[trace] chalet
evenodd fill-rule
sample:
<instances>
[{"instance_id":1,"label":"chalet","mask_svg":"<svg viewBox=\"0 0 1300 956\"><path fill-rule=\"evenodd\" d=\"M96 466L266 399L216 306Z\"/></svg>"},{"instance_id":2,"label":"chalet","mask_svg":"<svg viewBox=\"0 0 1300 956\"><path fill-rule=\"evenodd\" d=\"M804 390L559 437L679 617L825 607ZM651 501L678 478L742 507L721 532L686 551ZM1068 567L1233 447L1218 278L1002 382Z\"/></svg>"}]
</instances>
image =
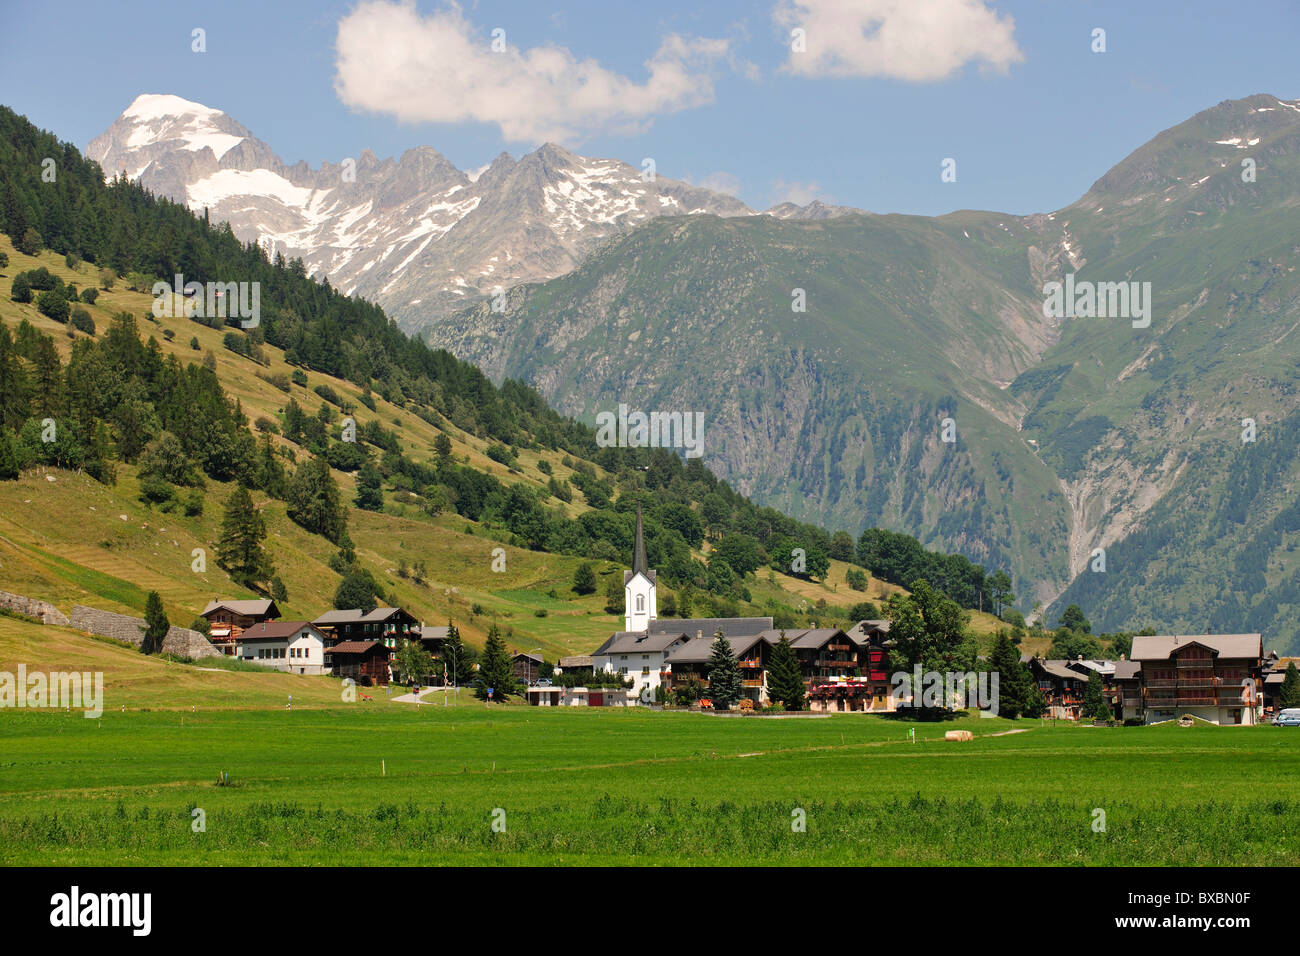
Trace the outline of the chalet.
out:
<instances>
[{"instance_id":1,"label":"chalet","mask_svg":"<svg viewBox=\"0 0 1300 956\"><path fill-rule=\"evenodd\" d=\"M1114 663L1113 688L1108 696L1111 710L1117 719L1124 721L1136 719L1141 716L1141 663L1130 660L1121 660Z\"/></svg>"},{"instance_id":2,"label":"chalet","mask_svg":"<svg viewBox=\"0 0 1300 956\"><path fill-rule=\"evenodd\" d=\"M544 659L539 655L521 652L515 654L512 659L512 667L515 680L529 687L541 676L549 676L541 674L541 667Z\"/></svg>"},{"instance_id":3,"label":"chalet","mask_svg":"<svg viewBox=\"0 0 1300 956\"><path fill-rule=\"evenodd\" d=\"M593 670L595 660L594 656L586 655L577 655L560 658L557 663L559 669L562 673L569 674Z\"/></svg>"},{"instance_id":4,"label":"chalet","mask_svg":"<svg viewBox=\"0 0 1300 956\"><path fill-rule=\"evenodd\" d=\"M769 637L770 631L752 635L724 636L737 659L741 674L743 696L757 704L765 704L768 700L766 679L773 645ZM699 681L706 689L709 685L708 662L711 656L716 634L706 636L700 629L695 637L674 645L666 655L667 673L667 684L670 689L680 688L693 681Z\"/></svg>"},{"instance_id":5,"label":"chalet","mask_svg":"<svg viewBox=\"0 0 1300 956\"><path fill-rule=\"evenodd\" d=\"M344 641L325 648L325 665L335 677L351 679L361 686L386 686L391 678L389 665L390 649L376 640L363 641Z\"/></svg>"},{"instance_id":6,"label":"chalet","mask_svg":"<svg viewBox=\"0 0 1300 956\"><path fill-rule=\"evenodd\" d=\"M1262 715L1262 696L1260 692L1264 658L1261 634L1138 636L1133 637L1131 660L1140 663L1143 715L1146 724L1190 716L1221 725L1248 725L1258 723Z\"/></svg>"},{"instance_id":7,"label":"chalet","mask_svg":"<svg viewBox=\"0 0 1300 956\"><path fill-rule=\"evenodd\" d=\"M244 630L258 623L277 620L281 613L273 600L267 599L241 600L225 600L214 598L199 615L209 621L210 641L227 656L235 656L240 636Z\"/></svg>"},{"instance_id":8,"label":"chalet","mask_svg":"<svg viewBox=\"0 0 1300 956\"><path fill-rule=\"evenodd\" d=\"M392 652L399 649L403 640L420 640L422 636L420 624L413 616L400 608L383 607L367 612L357 609L334 610L327 612L312 622L318 628L325 633L329 644L360 641L377 641Z\"/></svg>"},{"instance_id":9,"label":"chalet","mask_svg":"<svg viewBox=\"0 0 1300 956\"><path fill-rule=\"evenodd\" d=\"M256 624L243 631L238 644L238 655L241 659L297 674L320 675L325 673L325 638L323 633L307 621L265 622Z\"/></svg>"},{"instance_id":10,"label":"chalet","mask_svg":"<svg viewBox=\"0 0 1300 956\"><path fill-rule=\"evenodd\" d=\"M441 656L442 647L450 632L449 626L421 626L419 632L419 640L424 650L435 656Z\"/></svg>"},{"instance_id":11,"label":"chalet","mask_svg":"<svg viewBox=\"0 0 1300 956\"><path fill-rule=\"evenodd\" d=\"M1046 705L1048 716L1060 719L1079 720L1083 700L1083 695L1088 679L1086 674L1070 666L1072 662L1062 659L1028 658L1027 664Z\"/></svg>"},{"instance_id":12,"label":"chalet","mask_svg":"<svg viewBox=\"0 0 1300 956\"><path fill-rule=\"evenodd\" d=\"M651 634L646 631L621 631L614 634L591 655L592 669L621 674L633 680L632 696L649 702L653 701L656 688L662 684L667 674L666 658L669 651L689 641L687 633L675 629Z\"/></svg>"},{"instance_id":13,"label":"chalet","mask_svg":"<svg viewBox=\"0 0 1300 956\"><path fill-rule=\"evenodd\" d=\"M1272 716L1280 709L1277 697L1284 683L1288 668L1292 662L1300 669L1300 658L1280 658L1276 651L1270 651L1264 659L1261 676L1262 692L1261 696L1265 715Z\"/></svg>"}]
</instances>

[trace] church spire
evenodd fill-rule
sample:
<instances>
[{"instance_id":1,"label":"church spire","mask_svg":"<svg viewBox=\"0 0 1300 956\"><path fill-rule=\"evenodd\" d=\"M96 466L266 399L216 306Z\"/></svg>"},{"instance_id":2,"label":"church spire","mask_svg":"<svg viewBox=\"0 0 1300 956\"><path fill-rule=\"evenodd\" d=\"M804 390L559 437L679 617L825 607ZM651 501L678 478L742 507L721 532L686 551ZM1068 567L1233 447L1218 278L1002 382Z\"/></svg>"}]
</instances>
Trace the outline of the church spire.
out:
<instances>
[{"instance_id":1,"label":"church spire","mask_svg":"<svg viewBox=\"0 0 1300 956\"><path fill-rule=\"evenodd\" d=\"M642 515L640 499L638 498L637 507L635 533L634 556L632 570L634 576L638 573L648 576L648 563L645 550Z\"/></svg>"}]
</instances>

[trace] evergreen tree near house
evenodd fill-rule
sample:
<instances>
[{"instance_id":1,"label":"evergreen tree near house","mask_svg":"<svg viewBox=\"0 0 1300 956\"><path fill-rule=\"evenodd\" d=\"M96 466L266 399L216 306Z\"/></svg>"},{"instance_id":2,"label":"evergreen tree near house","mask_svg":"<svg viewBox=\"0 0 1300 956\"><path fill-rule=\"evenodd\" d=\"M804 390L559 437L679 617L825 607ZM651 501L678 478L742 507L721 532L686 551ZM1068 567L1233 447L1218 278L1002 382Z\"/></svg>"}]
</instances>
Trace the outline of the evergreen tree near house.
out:
<instances>
[{"instance_id":1,"label":"evergreen tree near house","mask_svg":"<svg viewBox=\"0 0 1300 956\"><path fill-rule=\"evenodd\" d=\"M1015 719L1027 712L1030 702L1031 675L1028 670L1020 661L1019 652L1007 632L999 630L989 660L989 671L998 675L998 716Z\"/></svg>"},{"instance_id":2,"label":"evergreen tree near house","mask_svg":"<svg viewBox=\"0 0 1300 956\"><path fill-rule=\"evenodd\" d=\"M516 690L511 657L497 626L494 622L489 629L476 680L476 695L481 699L488 699L488 690L492 690L492 700L501 701Z\"/></svg>"},{"instance_id":3,"label":"evergreen tree near house","mask_svg":"<svg viewBox=\"0 0 1300 956\"><path fill-rule=\"evenodd\" d=\"M1081 712L1081 716L1085 718L1093 718L1110 719L1112 715L1105 700L1103 684L1100 673L1095 670L1091 670L1085 687Z\"/></svg>"},{"instance_id":4,"label":"evergreen tree near house","mask_svg":"<svg viewBox=\"0 0 1300 956\"><path fill-rule=\"evenodd\" d=\"M774 701L779 701L787 711L798 711L803 709L805 692L805 688L797 655L783 629L780 633L780 639L773 649L768 678L768 695Z\"/></svg>"},{"instance_id":5,"label":"evergreen tree near house","mask_svg":"<svg viewBox=\"0 0 1300 956\"><path fill-rule=\"evenodd\" d=\"M140 649L142 653L150 655L159 653L162 649L165 638L170 628L170 624L164 609L159 593L151 590L147 598L145 612L145 629Z\"/></svg>"},{"instance_id":6,"label":"evergreen tree near house","mask_svg":"<svg viewBox=\"0 0 1300 956\"><path fill-rule=\"evenodd\" d=\"M457 685L468 684L474 675L473 666L475 654L464 644L454 623L448 619L448 633L442 644L440 654L443 663L444 673L448 682Z\"/></svg>"},{"instance_id":7,"label":"evergreen tree near house","mask_svg":"<svg viewBox=\"0 0 1300 956\"><path fill-rule=\"evenodd\" d=\"M738 662L730 642L719 628L715 635L708 664L709 682L709 696L715 709L724 711L739 703L742 696L742 678Z\"/></svg>"},{"instance_id":8,"label":"evergreen tree near house","mask_svg":"<svg viewBox=\"0 0 1300 956\"><path fill-rule=\"evenodd\" d=\"M1295 661L1291 661L1288 665L1282 685L1277 696L1277 708L1282 709L1300 707L1300 673L1297 669Z\"/></svg>"},{"instance_id":9,"label":"evergreen tree near house","mask_svg":"<svg viewBox=\"0 0 1300 956\"><path fill-rule=\"evenodd\" d=\"M263 545L266 534L265 523L247 488L240 483L231 495L226 505L221 534L217 549L217 563L238 584L250 588L269 579L275 572L273 561Z\"/></svg>"},{"instance_id":10,"label":"evergreen tree near house","mask_svg":"<svg viewBox=\"0 0 1300 956\"><path fill-rule=\"evenodd\" d=\"M1001 617L1002 610L1006 605L1014 603L1016 598L1011 592L1012 581L1006 571L1000 569L988 578L987 583L993 605L994 616Z\"/></svg>"},{"instance_id":11,"label":"evergreen tree near house","mask_svg":"<svg viewBox=\"0 0 1300 956\"><path fill-rule=\"evenodd\" d=\"M597 584L593 567L590 562L582 562L575 571L573 582L573 589L576 594L581 595L593 594L596 590Z\"/></svg>"}]
</instances>

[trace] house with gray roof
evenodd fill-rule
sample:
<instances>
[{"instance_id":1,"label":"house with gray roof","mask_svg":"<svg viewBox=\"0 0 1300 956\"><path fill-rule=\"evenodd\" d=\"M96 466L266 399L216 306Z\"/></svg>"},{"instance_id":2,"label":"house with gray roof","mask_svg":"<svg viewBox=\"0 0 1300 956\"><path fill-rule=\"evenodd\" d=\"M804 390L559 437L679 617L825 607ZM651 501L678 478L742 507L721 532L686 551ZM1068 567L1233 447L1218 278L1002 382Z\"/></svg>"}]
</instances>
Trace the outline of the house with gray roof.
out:
<instances>
[{"instance_id":1,"label":"house with gray roof","mask_svg":"<svg viewBox=\"0 0 1300 956\"><path fill-rule=\"evenodd\" d=\"M1134 637L1130 658L1140 664L1143 717L1147 723L1156 723L1188 716L1219 725L1252 725L1261 722L1263 711L1263 676L1265 657L1260 633L1217 635L1139 635Z\"/></svg>"}]
</instances>

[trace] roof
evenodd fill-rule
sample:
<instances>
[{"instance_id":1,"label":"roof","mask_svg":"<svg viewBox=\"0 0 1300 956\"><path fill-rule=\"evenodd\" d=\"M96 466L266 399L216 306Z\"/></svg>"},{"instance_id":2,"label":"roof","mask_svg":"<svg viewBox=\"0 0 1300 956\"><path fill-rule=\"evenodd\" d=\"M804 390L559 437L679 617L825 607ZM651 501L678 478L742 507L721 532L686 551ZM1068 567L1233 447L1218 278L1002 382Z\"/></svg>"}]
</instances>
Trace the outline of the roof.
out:
<instances>
[{"instance_id":1,"label":"roof","mask_svg":"<svg viewBox=\"0 0 1300 956\"><path fill-rule=\"evenodd\" d=\"M820 648L838 635L848 637L842 630L835 628L816 628L799 631L797 637L790 637L791 632L787 629L787 635L790 639L790 643L796 648L803 649L813 649ZM779 640L779 632L776 640Z\"/></svg>"},{"instance_id":2,"label":"roof","mask_svg":"<svg viewBox=\"0 0 1300 956\"><path fill-rule=\"evenodd\" d=\"M542 663L543 659L542 656L525 652L517 652L512 656L512 660L518 660L520 657L537 663Z\"/></svg>"},{"instance_id":3,"label":"roof","mask_svg":"<svg viewBox=\"0 0 1300 956\"><path fill-rule=\"evenodd\" d=\"M712 638L719 629L728 637L744 635L758 634L773 627L773 619L769 617L753 617L748 618L680 619L660 619L650 622L648 630L652 633L664 632L685 633L693 636L698 630L706 637Z\"/></svg>"},{"instance_id":4,"label":"roof","mask_svg":"<svg viewBox=\"0 0 1300 956\"><path fill-rule=\"evenodd\" d=\"M1263 656L1262 639L1259 633L1249 634L1202 635L1158 635L1154 636L1140 635L1134 637L1130 657L1134 661L1161 661L1169 659L1173 652L1193 643L1206 647L1222 658L1239 659L1259 659Z\"/></svg>"},{"instance_id":5,"label":"roof","mask_svg":"<svg viewBox=\"0 0 1300 956\"><path fill-rule=\"evenodd\" d=\"M321 632L308 621L291 621L287 622L261 622L244 630L241 637L242 641L285 639L296 636L302 630L309 629L319 636Z\"/></svg>"},{"instance_id":6,"label":"roof","mask_svg":"<svg viewBox=\"0 0 1300 956\"><path fill-rule=\"evenodd\" d=\"M708 661L712 655L712 648L715 638L711 637L696 637L673 649L666 657L666 663L673 664L700 663ZM739 658L760 642L770 643L763 634L727 637L733 653Z\"/></svg>"},{"instance_id":7,"label":"roof","mask_svg":"<svg viewBox=\"0 0 1300 956\"><path fill-rule=\"evenodd\" d=\"M420 636L422 640L445 640L449 634L449 626L425 626L421 628Z\"/></svg>"},{"instance_id":8,"label":"roof","mask_svg":"<svg viewBox=\"0 0 1300 956\"><path fill-rule=\"evenodd\" d=\"M1088 678L1068 665L1073 662L1062 659L1036 659L1037 664L1049 675L1057 678L1082 681Z\"/></svg>"},{"instance_id":9,"label":"roof","mask_svg":"<svg viewBox=\"0 0 1300 956\"><path fill-rule=\"evenodd\" d=\"M334 654L357 655L364 655L377 648L386 652L386 648L377 641L345 641L327 649L328 653Z\"/></svg>"},{"instance_id":10,"label":"roof","mask_svg":"<svg viewBox=\"0 0 1300 956\"><path fill-rule=\"evenodd\" d=\"M643 653L661 652L674 643L690 636L684 631L660 632L653 633L638 631L621 631L615 633L594 652L594 656L606 656L612 654Z\"/></svg>"},{"instance_id":11,"label":"roof","mask_svg":"<svg viewBox=\"0 0 1300 956\"><path fill-rule=\"evenodd\" d=\"M311 623L318 625L331 625L345 623L380 622L386 620L394 614L403 610L396 607L378 607L367 613L363 612L359 609L347 609L327 611Z\"/></svg>"},{"instance_id":12,"label":"roof","mask_svg":"<svg viewBox=\"0 0 1300 956\"><path fill-rule=\"evenodd\" d=\"M1114 678L1117 680L1125 680L1136 679L1140 676L1141 666L1140 662L1129 660L1115 661L1114 670Z\"/></svg>"},{"instance_id":13,"label":"roof","mask_svg":"<svg viewBox=\"0 0 1300 956\"><path fill-rule=\"evenodd\" d=\"M594 667L594 657L589 655L580 655L559 658L558 665L561 669L570 668L581 669L586 668L588 669Z\"/></svg>"},{"instance_id":14,"label":"roof","mask_svg":"<svg viewBox=\"0 0 1300 956\"><path fill-rule=\"evenodd\" d=\"M236 614L248 616L265 616L278 617L280 613L278 608L273 600L269 599L237 600L226 600L214 599L201 611L201 616L205 616L219 609L226 609Z\"/></svg>"},{"instance_id":15,"label":"roof","mask_svg":"<svg viewBox=\"0 0 1300 956\"><path fill-rule=\"evenodd\" d=\"M890 627L890 621L882 619L873 619L860 621L844 633L853 641L859 644L866 643L871 636L878 634L888 634Z\"/></svg>"}]
</instances>

